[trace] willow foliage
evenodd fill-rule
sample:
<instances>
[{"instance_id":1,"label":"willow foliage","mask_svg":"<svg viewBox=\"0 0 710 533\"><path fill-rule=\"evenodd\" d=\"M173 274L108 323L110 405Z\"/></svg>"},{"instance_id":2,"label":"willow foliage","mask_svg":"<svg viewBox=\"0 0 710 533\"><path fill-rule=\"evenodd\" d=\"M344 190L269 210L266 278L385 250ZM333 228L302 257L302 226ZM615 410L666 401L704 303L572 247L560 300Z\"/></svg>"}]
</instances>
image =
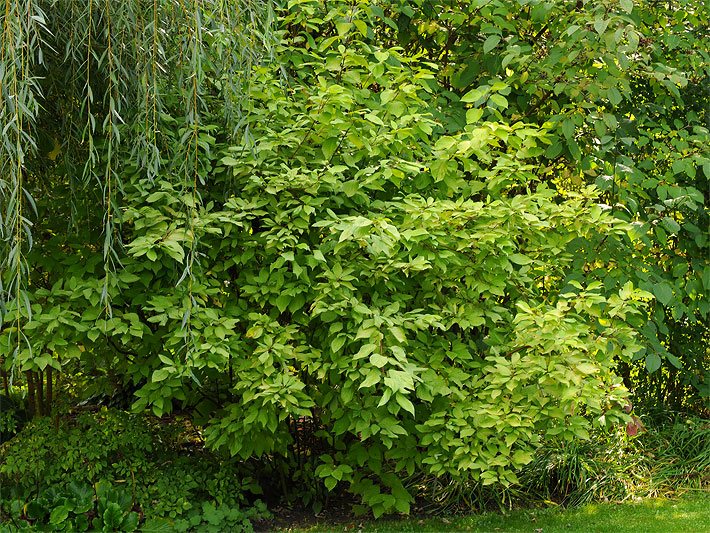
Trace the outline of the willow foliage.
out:
<instances>
[{"instance_id":1,"label":"willow foliage","mask_svg":"<svg viewBox=\"0 0 710 533\"><path fill-rule=\"evenodd\" d=\"M202 180L198 166L203 115L218 104L225 131L237 132L242 121L246 72L270 49L272 13L268 0L136 0L116 2L109 0L7 0L0 12L0 83L2 90L0 121L4 139L0 147L0 323L14 320L18 349L22 340L21 322L31 316L31 307L25 291L29 268L27 254L33 245L33 227L37 213L34 196L51 196L56 186L67 185L71 191L68 213L53 213L69 217L68 229L82 224L81 203L87 211L103 205L103 254L106 277L102 297L109 315L108 280L118 263L120 242L117 214L123 189L122 168L132 164L152 180L163 168L197 195L197 183Z\"/></svg>"}]
</instances>

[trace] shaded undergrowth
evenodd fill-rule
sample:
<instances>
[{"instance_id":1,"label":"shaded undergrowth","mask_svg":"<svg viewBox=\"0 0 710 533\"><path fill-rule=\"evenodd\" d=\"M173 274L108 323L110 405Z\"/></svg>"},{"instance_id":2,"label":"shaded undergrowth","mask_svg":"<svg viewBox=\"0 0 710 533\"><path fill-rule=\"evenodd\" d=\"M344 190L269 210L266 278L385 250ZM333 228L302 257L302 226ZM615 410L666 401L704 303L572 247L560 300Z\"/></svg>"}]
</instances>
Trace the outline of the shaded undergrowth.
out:
<instances>
[{"instance_id":1,"label":"shaded undergrowth","mask_svg":"<svg viewBox=\"0 0 710 533\"><path fill-rule=\"evenodd\" d=\"M287 523L312 522L314 514L350 519L352 499L343 493L325 491L308 462L288 457L266 457L258 461L242 462L206 450L199 429L183 418L160 419L101 408L59 418L34 420L0 448L0 518L5 532L41 526L49 530L95 530L250 531L254 520L260 528L270 529ZM641 498L673 496L688 491L706 491L710 486L710 423L702 418L678 419L669 423L647 421L647 430L631 438L622 430L570 443L550 442L541 448L530 463L518 472L518 483L508 487L415 474L403 480L415 499L414 516L459 515L472 511L530 509L542 506L577 507L594 502L622 502ZM263 501L277 513L276 519L271 518Z\"/></svg>"}]
</instances>

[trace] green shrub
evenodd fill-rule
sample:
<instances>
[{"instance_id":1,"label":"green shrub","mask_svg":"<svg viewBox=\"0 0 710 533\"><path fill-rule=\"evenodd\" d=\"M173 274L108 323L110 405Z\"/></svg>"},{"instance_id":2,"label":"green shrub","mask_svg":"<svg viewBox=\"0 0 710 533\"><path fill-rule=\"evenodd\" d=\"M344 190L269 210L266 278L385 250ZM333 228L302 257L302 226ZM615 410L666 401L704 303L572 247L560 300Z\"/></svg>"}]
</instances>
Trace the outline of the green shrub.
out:
<instances>
[{"instance_id":1,"label":"green shrub","mask_svg":"<svg viewBox=\"0 0 710 533\"><path fill-rule=\"evenodd\" d=\"M154 437L143 417L111 410L101 410L95 413L83 413L62 420L58 429L49 418L38 419L30 423L13 439L3 446L4 453L0 461L0 474L3 490L10 486L19 496L28 496L30 492L37 492L49 487L57 487L69 481L91 485L102 480L127 482L142 475L151 465L150 455L156 451Z\"/></svg>"},{"instance_id":2,"label":"green shrub","mask_svg":"<svg viewBox=\"0 0 710 533\"><path fill-rule=\"evenodd\" d=\"M22 427L26 421L27 414L22 407L22 403L0 393L0 444L12 438Z\"/></svg>"}]
</instances>

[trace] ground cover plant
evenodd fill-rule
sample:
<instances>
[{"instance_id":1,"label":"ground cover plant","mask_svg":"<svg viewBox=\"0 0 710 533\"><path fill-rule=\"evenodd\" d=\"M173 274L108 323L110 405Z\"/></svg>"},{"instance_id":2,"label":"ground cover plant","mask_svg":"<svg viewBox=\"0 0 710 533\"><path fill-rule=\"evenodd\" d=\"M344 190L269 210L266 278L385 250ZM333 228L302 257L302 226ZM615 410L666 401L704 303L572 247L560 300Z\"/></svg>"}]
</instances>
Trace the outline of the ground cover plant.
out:
<instances>
[{"instance_id":1,"label":"ground cover plant","mask_svg":"<svg viewBox=\"0 0 710 533\"><path fill-rule=\"evenodd\" d=\"M164 421L105 408L98 411L88 410L66 417L57 425L47 417L28 424L15 438L3 445L0 466L0 511L5 530L41 528L51 531L129 531L142 530L185 531L196 528L207 531L251 531L251 520L269 516L259 497L261 490L247 468L223 458L217 458L195 443L194 428L180 418Z\"/></svg>"},{"instance_id":2,"label":"ground cover plant","mask_svg":"<svg viewBox=\"0 0 710 533\"><path fill-rule=\"evenodd\" d=\"M87 476L83 467L38 461L27 487L17 477L16 451L0 460L1 479L12 489L3 516L57 525L87 519L87 527L129 528L154 518L182 528L243 524L252 497L223 503L197 487L252 479L272 502L321 508L332 494L377 517L419 508L477 507L544 498L568 505L652 492L653 478L664 489L706 486L710 263L708 252L708 58L707 12L697 0L668 5L653 2L423 1L176 2L171 0L71 3L46 0L8 0L2 20L0 120L5 136L0 148L0 351L3 385L0 439L8 449L71 458L91 440L107 459ZM157 479L160 432L133 428L129 413L184 417L195 431L195 448L215 470L199 480L191 473L180 504L110 492L119 478L146 492L171 483ZM175 475L194 466L183 448L185 464L165 466ZM44 502L30 518L24 506L33 498ZM78 405L110 415L77 415ZM42 486L55 478L62 486L50 494ZM658 413L678 413L661 424Z\"/></svg>"}]
</instances>

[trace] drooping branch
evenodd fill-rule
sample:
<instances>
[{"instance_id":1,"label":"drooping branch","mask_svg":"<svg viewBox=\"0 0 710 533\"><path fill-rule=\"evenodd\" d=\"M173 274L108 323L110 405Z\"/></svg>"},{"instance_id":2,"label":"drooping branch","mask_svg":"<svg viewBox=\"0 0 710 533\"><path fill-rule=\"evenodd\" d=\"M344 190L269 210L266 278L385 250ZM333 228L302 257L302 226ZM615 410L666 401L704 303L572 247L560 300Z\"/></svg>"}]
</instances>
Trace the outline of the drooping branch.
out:
<instances>
[{"instance_id":1,"label":"drooping branch","mask_svg":"<svg viewBox=\"0 0 710 533\"><path fill-rule=\"evenodd\" d=\"M193 210L199 204L200 166L201 117L208 112L224 121L225 130L238 133L245 92L241 91L253 65L270 52L273 17L270 0L211 1L203 0L128 0L124 2L93 0L5 0L0 9L0 126L4 134L0 149L0 325L12 323L16 336L15 355L23 349L23 324L31 315L30 299L25 292L30 269L26 257L33 243L34 195L53 190L53 183L67 184L70 191L69 225L88 225L101 240L91 244L103 250L105 276L102 292L105 314L111 316L110 298L113 274L121 268L121 198L125 173L142 174L152 183L158 176L183 184L187 175ZM103 198L103 218L94 216L96 198ZM175 164L185 167L175 173Z\"/></svg>"}]
</instances>

